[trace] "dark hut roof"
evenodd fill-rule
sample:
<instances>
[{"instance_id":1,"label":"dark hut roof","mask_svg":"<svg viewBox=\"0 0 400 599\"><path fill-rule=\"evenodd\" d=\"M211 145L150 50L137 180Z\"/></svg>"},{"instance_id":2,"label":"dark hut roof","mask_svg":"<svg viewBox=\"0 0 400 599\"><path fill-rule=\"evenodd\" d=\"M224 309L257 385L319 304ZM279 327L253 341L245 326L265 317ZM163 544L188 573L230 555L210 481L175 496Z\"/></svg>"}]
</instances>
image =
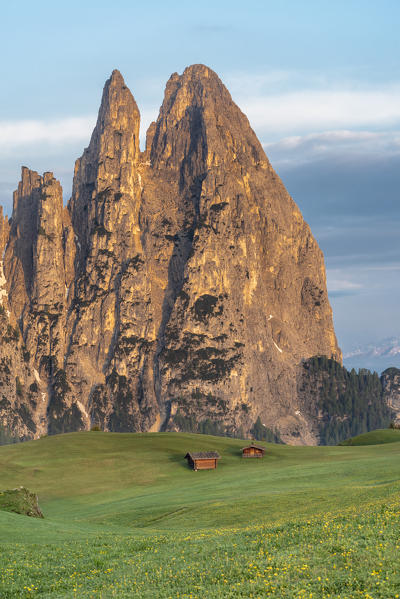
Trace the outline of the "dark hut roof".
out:
<instances>
[{"instance_id":1,"label":"dark hut roof","mask_svg":"<svg viewBox=\"0 0 400 599\"><path fill-rule=\"evenodd\" d=\"M188 452L185 456L186 459L189 456L192 460L199 459L220 459L220 455L215 451L209 451L205 452Z\"/></svg>"},{"instance_id":2,"label":"dark hut roof","mask_svg":"<svg viewBox=\"0 0 400 599\"><path fill-rule=\"evenodd\" d=\"M249 444L251 445L246 446L241 449L243 451L245 449L255 448L260 450L265 451L266 449L266 448L260 445L253 443Z\"/></svg>"}]
</instances>

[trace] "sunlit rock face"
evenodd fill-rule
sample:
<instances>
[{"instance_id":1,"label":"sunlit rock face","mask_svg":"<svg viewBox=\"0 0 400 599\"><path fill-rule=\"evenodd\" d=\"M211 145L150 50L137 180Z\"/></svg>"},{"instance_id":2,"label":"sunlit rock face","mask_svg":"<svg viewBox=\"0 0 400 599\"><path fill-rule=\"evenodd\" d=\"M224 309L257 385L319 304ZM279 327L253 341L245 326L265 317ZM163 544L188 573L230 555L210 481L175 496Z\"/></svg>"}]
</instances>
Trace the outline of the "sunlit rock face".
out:
<instances>
[{"instance_id":1,"label":"sunlit rock face","mask_svg":"<svg viewBox=\"0 0 400 599\"><path fill-rule=\"evenodd\" d=\"M218 76L204 65L195 65L169 78L158 120L149 127L145 152L139 152L140 115L135 100L117 70L105 84L98 120L87 149L76 163L73 190L67 209L63 208L61 187L49 172L42 176L23 168L10 226L2 220L1 238L7 246L4 258L4 286L10 322L15 322L29 357L27 368L38 375L41 398L40 406L27 404L33 436L46 429L52 433L98 426L112 431L180 430L211 422L220 432L248 434L258 417L266 427L279 430L283 439L303 443L315 443L312 424L299 412L297 381L301 361L316 354L342 359L337 345L327 293L323 255L299 211L270 164L245 115L236 106Z\"/></svg>"}]
</instances>

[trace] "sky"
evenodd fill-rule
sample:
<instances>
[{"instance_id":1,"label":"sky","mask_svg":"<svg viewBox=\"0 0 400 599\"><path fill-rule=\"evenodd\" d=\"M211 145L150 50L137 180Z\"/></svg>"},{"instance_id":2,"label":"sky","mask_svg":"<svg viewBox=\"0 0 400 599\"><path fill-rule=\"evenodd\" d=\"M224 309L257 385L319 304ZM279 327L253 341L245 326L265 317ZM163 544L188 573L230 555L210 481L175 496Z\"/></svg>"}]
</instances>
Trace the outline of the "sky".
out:
<instances>
[{"instance_id":1,"label":"sky","mask_svg":"<svg viewBox=\"0 0 400 599\"><path fill-rule=\"evenodd\" d=\"M104 83L114 68L119 68L136 99L142 116L142 140L149 122L156 118L168 77L194 63L204 63L216 71L250 121L274 167L302 211L324 253L327 268L328 288L339 343L345 355L358 347L376 344L389 337L400 337L399 307L400 293L400 191L400 2L396 0L338 0L224 1L181 2L91 1L29 2L24 0L3 5L0 23L1 80L0 95L0 201L9 215L12 209L12 192L18 184L21 164L42 172L50 169L62 182L66 202L70 196L74 162L88 143L94 125ZM400 354L388 363L400 366Z\"/></svg>"}]
</instances>

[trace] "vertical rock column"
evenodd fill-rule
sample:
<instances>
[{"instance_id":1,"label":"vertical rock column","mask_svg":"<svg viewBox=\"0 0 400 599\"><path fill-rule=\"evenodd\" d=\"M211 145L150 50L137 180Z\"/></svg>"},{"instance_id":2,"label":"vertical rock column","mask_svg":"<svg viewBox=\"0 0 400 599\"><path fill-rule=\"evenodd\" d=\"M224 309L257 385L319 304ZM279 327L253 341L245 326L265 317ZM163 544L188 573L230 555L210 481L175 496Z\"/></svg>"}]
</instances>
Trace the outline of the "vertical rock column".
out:
<instances>
[{"instance_id":1,"label":"vertical rock column","mask_svg":"<svg viewBox=\"0 0 400 599\"><path fill-rule=\"evenodd\" d=\"M62 189L60 184L51 173L45 173L43 177L23 166L21 181L15 193L9 240L5 253L4 266L11 316L22 336L25 365L29 366L29 378L33 378L31 393L39 393L40 400L37 404L33 418L38 428L43 431L47 429L47 411L49 399L52 395L53 380L58 370L63 367L65 335L65 279L63 237L63 214ZM22 373L19 378L22 385Z\"/></svg>"},{"instance_id":2,"label":"vertical rock column","mask_svg":"<svg viewBox=\"0 0 400 599\"><path fill-rule=\"evenodd\" d=\"M97 122L89 146L76 164L73 191L69 207L72 222L77 239L76 281L68 327L70 338L67 360L71 386L71 396L80 397L83 423L88 426L93 423L112 430L147 430L156 419L158 409L153 394L151 352L154 339L149 278L141 240L140 215L142 183L138 168L140 115L135 101L119 72L115 70L105 85Z\"/></svg>"},{"instance_id":3,"label":"vertical rock column","mask_svg":"<svg viewBox=\"0 0 400 599\"><path fill-rule=\"evenodd\" d=\"M7 282L10 305L20 327L25 344L43 377L49 377L57 366L62 367L64 352L65 330L65 280L63 238L63 214L62 189L60 184L51 173L46 173L42 176L23 167L21 182L14 196L14 205L9 242L5 254L5 274Z\"/></svg>"}]
</instances>

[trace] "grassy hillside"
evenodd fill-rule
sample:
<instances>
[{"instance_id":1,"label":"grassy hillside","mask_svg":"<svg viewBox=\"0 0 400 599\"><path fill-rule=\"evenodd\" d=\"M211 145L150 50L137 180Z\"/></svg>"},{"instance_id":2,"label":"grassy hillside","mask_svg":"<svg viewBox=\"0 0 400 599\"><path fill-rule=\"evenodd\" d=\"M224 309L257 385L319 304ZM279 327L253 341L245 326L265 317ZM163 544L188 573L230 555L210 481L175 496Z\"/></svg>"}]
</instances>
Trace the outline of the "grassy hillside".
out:
<instances>
[{"instance_id":1,"label":"grassy hillside","mask_svg":"<svg viewBox=\"0 0 400 599\"><path fill-rule=\"evenodd\" d=\"M339 445L344 446L354 446L373 445L377 445L389 443L400 442L400 430L392 429L380 429L365 433L341 442Z\"/></svg>"},{"instance_id":2,"label":"grassy hillside","mask_svg":"<svg viewBox=\"0 0 400 599\"><path fill-rule=\"evenodd\" d=\"M400 580L394 563L399 528L399 470L400 444L350 447L294 447L268 444L264 460L242 460L240 452L243 440L187 434L117 434L96 432L67 434L0 448L0 477L2 489L23 485L38 494L44 521L0 511L0 541L2 545L0 597L46 597L310 597L395 597ZM214 448L223 456L216 471L193 472L186 467L185 452Z\"/></svg>"}]
</instances>

